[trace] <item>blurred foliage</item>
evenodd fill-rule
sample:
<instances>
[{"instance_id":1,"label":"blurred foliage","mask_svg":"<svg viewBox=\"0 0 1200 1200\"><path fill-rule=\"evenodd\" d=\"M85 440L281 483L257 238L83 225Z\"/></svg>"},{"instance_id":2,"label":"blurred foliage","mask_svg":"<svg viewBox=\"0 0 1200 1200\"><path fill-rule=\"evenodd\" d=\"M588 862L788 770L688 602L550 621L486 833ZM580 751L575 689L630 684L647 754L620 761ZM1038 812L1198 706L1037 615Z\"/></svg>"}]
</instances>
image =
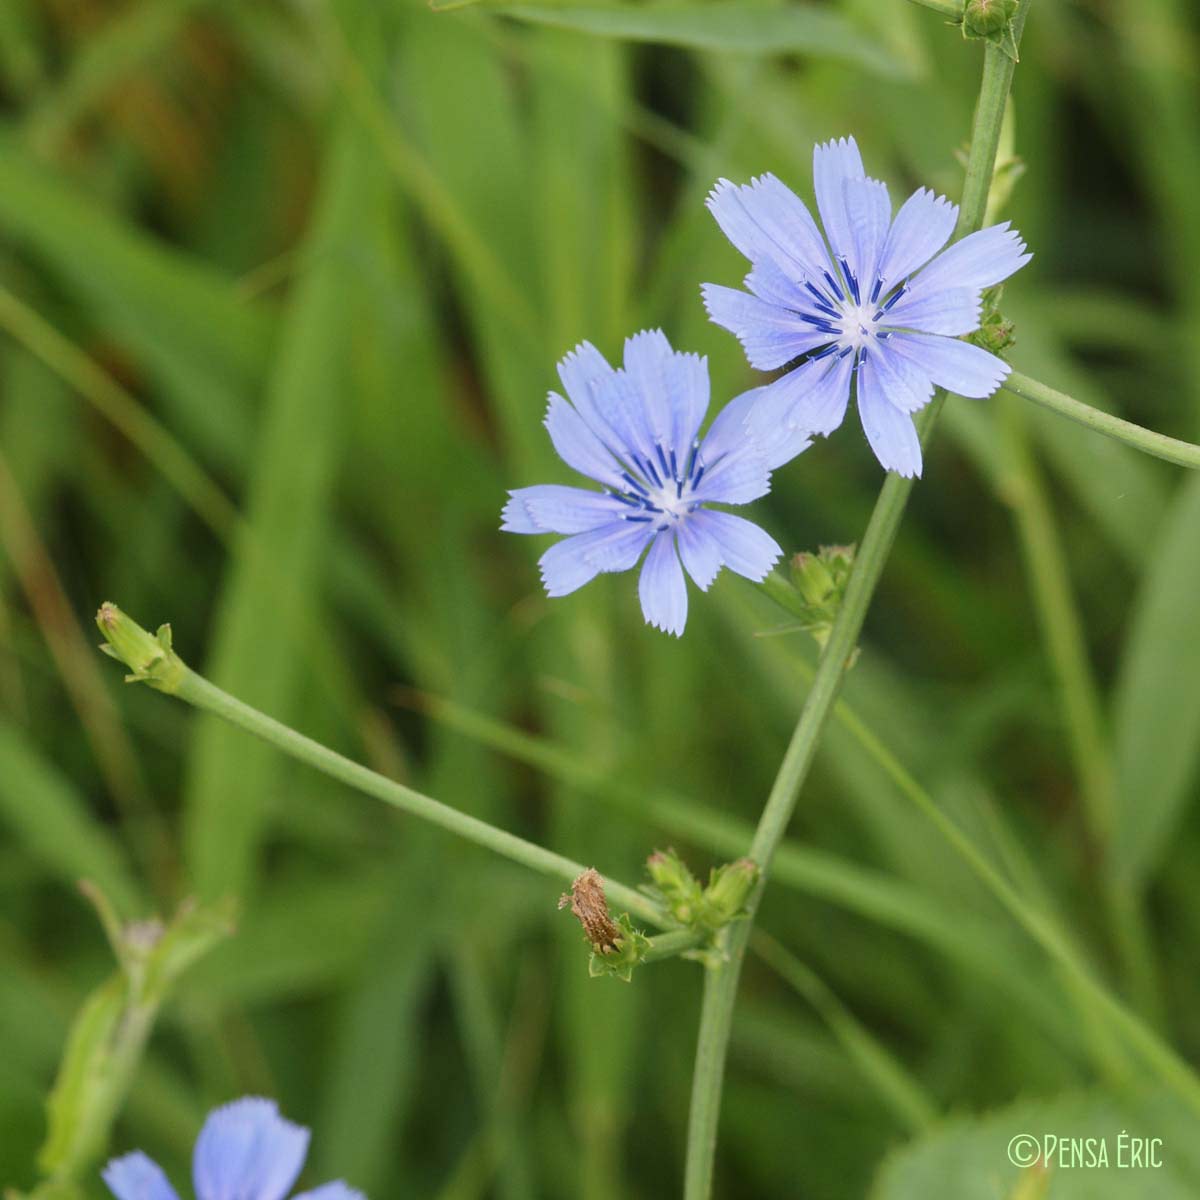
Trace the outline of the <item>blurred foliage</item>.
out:
<instances>
[{"instance_id":1,"label":"blurred foliage","mask_svg":"<svg viewBox=\"0 0 1200 1200\"><path fill-rule=\"evenodd\" d=\"M702 206L712 182L773 170L807 196L812 142L852 131L896 197L923 183L956 196L982 51L934 13L897 0L777 5L539 6L527 12L393 0L3 0L0 35L0 1183L32 1187L48 1096L73 1015L110 969L75 880L95 878L128 916L235 894L240 928L187 974L161 1015L111 1148L145 1147L180 1177L204 1111L237 1093L265 1092L314 1130L312 1171L382 1196L656 1198L678 1190L701 967L677 960L644 967L630 986L589 978L577 928L555 914L556 887L343 791L147 689L126 689L93 647L90 616L105 598L173 628L182 654L232 692L395 778L633 883L651 849L673 843L698 871L743 852L811 673L812 642L747 583L722 577L677 642L642 627L631 576L606 577L564 601L539 594L534 543L496 533L505 488L564 477L539 423L556 359L583 337L613 356L626 333L661 324L677 346L708 354L719 401L760 382L699 304L700 281L736 282L745 268ZM1200 935L1198 481L1004 396L950 403L760 917L794 965L749 964L736 1019L717 1179L721 1197L865 1195L884 1160L877 1196L1020 1194L1004 1149L1011 1125L1123 1123L1166 1140L1165 1197L1200 1191L1175 1102L1132 1095L1142 1077L909 800L916 779L1032 907L1059 920L1088 960L1189 1058L1200 1058ZM1033 8L1015 84L1012 147L1024 166L1006 208L1037 256L1004 293L1022 371L1170 435L1200 435L1200 99L1197 10L1182 0L1078 0ZM881 474L851 421L783 471L757 514L790 553L859 539Z\"/></svg>"}]
</instances>

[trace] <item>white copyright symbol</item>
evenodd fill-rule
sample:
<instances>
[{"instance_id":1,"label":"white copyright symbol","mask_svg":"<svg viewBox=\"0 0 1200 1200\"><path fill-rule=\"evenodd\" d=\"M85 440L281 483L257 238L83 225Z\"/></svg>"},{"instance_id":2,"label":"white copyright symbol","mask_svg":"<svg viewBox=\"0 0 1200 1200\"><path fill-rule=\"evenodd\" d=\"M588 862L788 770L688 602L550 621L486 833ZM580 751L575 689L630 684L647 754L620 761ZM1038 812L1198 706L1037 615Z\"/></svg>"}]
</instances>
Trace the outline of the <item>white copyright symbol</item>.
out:
<instances>
[{"instance_id":1,"label":"white copyright symbol","mask_svg":"<svg viewBox=\"0 0 1200 1200\"><path fill-rule=\"evenodd\" d=\"M1034 1135L1021 1133L1014 1136L1010 1141L1007 1149L1008 1157L1013 1164L1019 1167L1026 1167L1031 1166L1037 1162L1040 1156L1040 1143Z\"/></svg>"}]
</instances>

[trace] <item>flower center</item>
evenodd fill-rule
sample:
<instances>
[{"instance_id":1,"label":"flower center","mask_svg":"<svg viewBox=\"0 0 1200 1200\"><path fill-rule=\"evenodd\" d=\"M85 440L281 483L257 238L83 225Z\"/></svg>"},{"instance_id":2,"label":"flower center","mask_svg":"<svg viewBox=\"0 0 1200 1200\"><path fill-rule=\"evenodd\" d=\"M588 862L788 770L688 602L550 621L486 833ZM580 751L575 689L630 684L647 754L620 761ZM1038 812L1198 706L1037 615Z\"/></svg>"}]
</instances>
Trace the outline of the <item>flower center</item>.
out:
<instances>
[{"instance_id":1,"label":"flower center","mask_svg":"<svg viewBox=\"0 0 1200 1200\"><path fill-rule=\"evenodd\" d=\"M874 304L860 304L846 303L842 308L842 312L839 323L841 344L854 350L858 350L874 339L878 306Z\"/></svg>"},{"instance_id":2,"label":"flower center","mask_svg":"<svg viewBox=\"0 0 1200 1200\"><path fill-rule=\"evenodd\" d=\"M706 470L706 464L701 460L698 441L693 444L685 462L680 463L675 453L656 444L654 456L643 457L632 453L625 456L630 468L621 474L627 485L622 491L612 493L616 499L629 506L629 511L623 515L626 521L653 523L658 530L680 522L702 504L692 496Z\"/></svg>"}]
</instances>

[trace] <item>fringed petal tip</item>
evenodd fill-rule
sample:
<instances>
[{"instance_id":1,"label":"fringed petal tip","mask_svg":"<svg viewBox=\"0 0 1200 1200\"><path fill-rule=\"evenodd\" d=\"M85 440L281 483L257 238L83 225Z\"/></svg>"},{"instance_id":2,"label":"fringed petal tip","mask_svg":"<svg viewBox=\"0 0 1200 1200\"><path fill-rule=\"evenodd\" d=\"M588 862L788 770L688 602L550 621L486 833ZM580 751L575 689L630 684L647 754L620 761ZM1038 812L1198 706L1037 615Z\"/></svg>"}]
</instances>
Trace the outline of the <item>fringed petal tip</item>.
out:
<instances>
[{"instance_id":1,"label":"fringed petal tip","mask_svg":"<svg viewBox=\"0 0 1200 1200\"><path fill-rule=\"evenodd\" d=\"M107 1162L101 1173L102 1179L117 1200L178 1200L176 1192L157 1163L139 1150Z\"/></svg>"}]
</instances>

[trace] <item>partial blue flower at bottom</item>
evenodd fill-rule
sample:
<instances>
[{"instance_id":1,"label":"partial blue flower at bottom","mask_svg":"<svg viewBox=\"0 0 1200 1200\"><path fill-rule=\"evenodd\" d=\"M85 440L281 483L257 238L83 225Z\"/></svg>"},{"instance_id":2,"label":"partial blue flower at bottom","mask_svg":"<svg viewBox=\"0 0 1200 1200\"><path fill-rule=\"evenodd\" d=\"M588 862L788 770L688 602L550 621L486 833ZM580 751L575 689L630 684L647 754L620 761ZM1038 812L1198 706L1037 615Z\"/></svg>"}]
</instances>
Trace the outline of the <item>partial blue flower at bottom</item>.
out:
<instances>
[{"instance_id":1,"label":"partial blue flower at bottom","mask_svg":"<svg viewBox=\"0 0 1200 1200\"><path fill-rule=\"evenodd\" d=\"M555 598L573 592L599 574L632 569L646 552L639 580L640 603L647 623L677 636L685 629L688 605L684 568L701 590L707 590L723 566L756 582L766 576L783 551L758 525L709 505L743 505L768 493L770 470L808 445L807 434L776 442L769 454L747 433L746 420L759 392L749 392L724 407L702 439L698 434L710 401L706 359L674 351L661 331L645 331L626 340L623 367L614 369L592 345L584 342L558 364L566 398L551 392L545 423L557 453L572 468L603 486L602 492L552 484L513 490L504 509L502 530L525 534L560 533L568 536L545 552L539 564L547 594Z\"/></svg>"},{"instance_id":2,"label":"partial blue flower at bottom","mask_svg":"<svg viewBox=\"0 0 1200 1200\"><path fill-rule=\"evenodd\" d=\"M935 385L965 397L984 398L996 390L1011 369L1001 359L958 338L980 327L982 290L1004 280L1031 259L1019 235L1005 223L980 230L943 249L956 227L958 208L927 189L917 190L893 216L887 185L867 176L853 137L814 148L814 187L824 235L801 199L773 175L765 175L742 187L720 179L707 203L724 233L753 265L741 291L710 283L702 288L710 319L739 337L751 365L764 371L791 365L791 369L765 388L749 422L752 433L763 439L829 434L843 423L854 380L858 411L868 442L883 467L906 477L920 476L923 455L911 415L931 400Z\"/></svg>"},{"instance_id":3,"label":"partial blue flower at bottom","mask_svg":"<svg viewBox=\"0 0 1200 1200\"><path fill-rule=\"evenodd\" d=\"M193 1183L196 1200L285 1200L302 1168L308 1148L309 1131L282 1118L274 1101L249 1096L218 1108L209 1115L197 1139L193 1155ZM162 1169L140 1150L108 1162L101 1175L117 1200L178 1200L178 1196ZM361 1194L338 1180L297 1196L293 1200L364 1200Z\"/></svg>"}]
</instances>

